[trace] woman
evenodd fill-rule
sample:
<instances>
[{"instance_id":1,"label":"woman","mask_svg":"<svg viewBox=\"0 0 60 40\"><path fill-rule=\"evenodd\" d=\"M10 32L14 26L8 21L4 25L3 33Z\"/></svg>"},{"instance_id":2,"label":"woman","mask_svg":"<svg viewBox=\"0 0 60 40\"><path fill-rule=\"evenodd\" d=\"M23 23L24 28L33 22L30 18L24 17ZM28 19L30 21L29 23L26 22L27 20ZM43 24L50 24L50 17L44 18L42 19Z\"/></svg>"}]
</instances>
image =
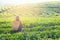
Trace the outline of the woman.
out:
<instances>
[{"instance_id":1,"label":"woman","mask_svg":"<svg viewBox=\"0 0 60 40\"><path fill-rule=\"evenodd\" d=\"M18 32L22 30L22 26L23 26L20 20L19 21L19 16L16 16L16 18L13 22L12 24L13 24L12 30L14 31L18 31Z\"/></svg>"}]
</instances>

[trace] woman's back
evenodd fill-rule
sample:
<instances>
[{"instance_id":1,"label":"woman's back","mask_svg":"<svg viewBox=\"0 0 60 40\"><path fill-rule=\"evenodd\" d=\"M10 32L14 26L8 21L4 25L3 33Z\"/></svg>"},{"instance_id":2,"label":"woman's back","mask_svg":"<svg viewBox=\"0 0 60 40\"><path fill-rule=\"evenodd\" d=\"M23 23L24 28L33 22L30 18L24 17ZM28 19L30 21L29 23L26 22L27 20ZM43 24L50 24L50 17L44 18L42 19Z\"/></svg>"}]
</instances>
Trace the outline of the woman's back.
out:
<instances>
[{"instance_id":1,"label":"woman's back","mask_svg":"<svg viewBox=\"0 0 60 40\"><path fill-rule=\"evenodd\" d=\"M14 21L13 20L12 27L13 25L12 30L18 30L18 28L20 24L20 22L18 21Z\"/></svg>"},{"instance_id":2,"label":"woman's back","mask_svg":"<svg viewBox=\"0 0 60 40\"><path fill-rule=\"evenodd\" d=\"M17 15L16 20L13 21L12 26L13 24L12 30L17 31L21 31L22 29L22 24L20 20L19 19L19 15L18 17Z\"/></svg>"}]
</instances>

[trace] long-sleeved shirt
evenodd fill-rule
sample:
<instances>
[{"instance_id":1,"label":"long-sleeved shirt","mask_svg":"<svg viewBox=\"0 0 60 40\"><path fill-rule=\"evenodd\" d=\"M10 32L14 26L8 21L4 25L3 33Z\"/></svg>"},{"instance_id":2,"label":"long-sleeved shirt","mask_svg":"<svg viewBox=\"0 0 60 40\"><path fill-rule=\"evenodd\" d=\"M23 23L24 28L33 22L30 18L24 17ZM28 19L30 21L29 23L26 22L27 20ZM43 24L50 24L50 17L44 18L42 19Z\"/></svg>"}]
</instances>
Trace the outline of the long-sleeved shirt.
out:
<instances>
[{"instance_id":1,"label":"long-sleeved shirt","mask_svg":"<svg viewBox=\"0 0 60 40\"><path fill-rule=\"evenodd\" d=\"M20 21L13 21L12 24L12 30L18 30L20 23Z\"/></svg>"}]
</instances>

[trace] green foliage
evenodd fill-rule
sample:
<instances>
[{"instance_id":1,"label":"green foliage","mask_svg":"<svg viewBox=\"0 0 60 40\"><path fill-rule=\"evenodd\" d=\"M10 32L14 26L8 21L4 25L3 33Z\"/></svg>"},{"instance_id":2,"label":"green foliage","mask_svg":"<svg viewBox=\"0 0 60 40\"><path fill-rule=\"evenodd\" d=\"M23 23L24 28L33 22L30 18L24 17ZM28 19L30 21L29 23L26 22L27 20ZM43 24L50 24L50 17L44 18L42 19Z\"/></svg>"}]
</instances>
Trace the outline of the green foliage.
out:
<instances>
[{"instance_id":1,"label":"green foliage","mask_svg":"<svg viewBox=\"0 0 60 40\"><path fill-rule=\"evenodd\" d=\"M21 32L13 32L11 28L12 26L11 22L12 22L13 19L11 18L10 17L7 21L7 18L2 19L4 20L0 19L0 40L46 40L51 39L51 40L55 39L53 40L57 39L58 40L60 37L60 18L58 16L57 18L51 17L41 17L43 18L39 17L29 17L31 18L27 17L27 18L22 17L21 20L23 24L23 27Z\"/></svg>"}]
</instances>

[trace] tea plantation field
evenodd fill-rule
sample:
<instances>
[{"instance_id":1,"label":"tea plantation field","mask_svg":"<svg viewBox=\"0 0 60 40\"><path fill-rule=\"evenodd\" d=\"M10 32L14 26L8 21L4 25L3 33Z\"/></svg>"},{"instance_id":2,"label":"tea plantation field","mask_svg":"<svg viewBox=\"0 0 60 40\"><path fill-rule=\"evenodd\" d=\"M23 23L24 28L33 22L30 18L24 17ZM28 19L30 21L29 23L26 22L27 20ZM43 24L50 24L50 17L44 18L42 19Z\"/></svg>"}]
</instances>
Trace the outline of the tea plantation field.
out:
<instances>
[{"instance_id":1,"label":"tea plantation field","mask_svg":"<svg viewBox=\"0 0 60 40\"><path fill-rule=\"evenodd\" d=\"M21 32L12 32L12 21L15 19L13 18L0 18L0 40L60 40L60 18L58 17L21 17L20 19L23 24L23 27Z\"/></svg>"}]
</instances>

